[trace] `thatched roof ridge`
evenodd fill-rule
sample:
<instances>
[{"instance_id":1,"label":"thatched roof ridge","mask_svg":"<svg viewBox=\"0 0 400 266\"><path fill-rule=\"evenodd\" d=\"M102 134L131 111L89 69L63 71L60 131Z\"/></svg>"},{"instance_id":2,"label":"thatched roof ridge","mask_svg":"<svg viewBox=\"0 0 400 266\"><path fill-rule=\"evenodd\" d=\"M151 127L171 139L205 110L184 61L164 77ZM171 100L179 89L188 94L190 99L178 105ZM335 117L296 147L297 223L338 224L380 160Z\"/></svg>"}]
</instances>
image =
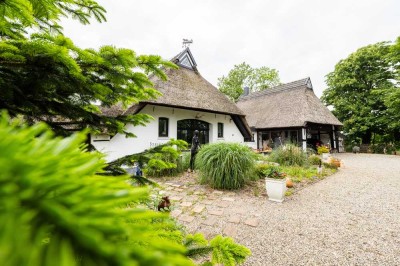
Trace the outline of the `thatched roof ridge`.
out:
<instances>
[{"instance_id":1,"label":"thatched roof ridge","mask_svg":"<svg viewBox=\"0 0 400 266\"><path fill-rule=\"evenodd\" d=\"M244 114L241 110L213 85L201 76L197 70L196 63L188 47L170 60L178 65L179 69L165 69L164 71L168 78L167 82L152 74L149 78L153 83L155 89L163 94L156 99L143 101L139 104L135 104L131 106L124 112L121 106L117 105L109 108L102 108L102 113L107 115L114 116L125 114L133 114L141 110L140 104L153 104L188 109L232 115L238 115L243 116Z\"/></svg>"},{"instance_id":2,"label":"thatched roof ridge","mask_svg":"<svg viewBox=\"0 0 400 266\"><path fill-rule=\"evenodd\" d=\"M308 78L280 85L260 92L253 93L247 96L242 96L239 100L237 104L244 112L249 125L252 127L260 129L294 127L302 127L309 123L315 123L341 126L343 125L318 98L313 91L310 79Z\"/></svg>"},{"instance_id":3,"label":"thatched roof ridge","mask_svg":"<svg viewBox=\"0 0 400 266\"><path fill-rule=\"evenodd\" d=\"M164 71L168 77L168 81L163 81L154 76L149 79L153 82L155 88L163 94L156 99L144 101L146 103L157 104L182 108L208 111L226 114L239 115L244 115L244 113L222 93L215 87L205 79L196 71L181 66L179 69L168 69Z\"/></svg>"}]
</instances>

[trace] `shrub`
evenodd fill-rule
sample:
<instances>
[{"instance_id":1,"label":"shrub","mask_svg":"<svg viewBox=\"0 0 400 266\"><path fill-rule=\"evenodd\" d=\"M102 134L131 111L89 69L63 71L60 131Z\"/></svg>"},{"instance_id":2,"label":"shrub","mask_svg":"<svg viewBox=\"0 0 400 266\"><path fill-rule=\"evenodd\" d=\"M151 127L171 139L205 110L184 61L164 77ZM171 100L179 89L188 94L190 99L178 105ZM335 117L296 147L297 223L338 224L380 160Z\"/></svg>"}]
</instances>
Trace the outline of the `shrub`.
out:
<instances>
[{"instance_id":1,"label":"shrub","mask_svg":"<svg viewBox=\"0 0 400 266\"><path fill-rule=\"evenodd\" d=\"M113 177L96 175L106 166L100 153L90 153L82 150L82 143L86 138L85 134L77 134L65 139L53 138L50 130L43 124L27 127L16 120L8 125L9 118L3 117L0 121L0 163L2 170L0 174L1 185L0 194L0 265L54 265L55 261L63 265L158 265L186 263L190 266L191 262L186 256L183 244L165 236L180 234L183 240L183 234L167 225L167 215L135 207L138 202L148 197L147 189L131 187L126 181L127 176ZM133 202L133 209L120 208Z\"/></svg>"},{"instance_id":2,"label":"shrub","mask_svg":"<svg viewBox=\"0 0 400 266\"><path fill-rule=\"evenodd\" d=\"M201 148L196 158L196 165L200 172L200 176L201 182L209 184L211 187L221 189L236 189L241 188L246 180L250 179L250 175L254 169L255 155L248 147L241 144L220 142L206 145Z\"/></svg>"},{"instance_id":3,"label":"shrub","mask_svg":"<svg viewBox=\"0 0 400 266\"><path fill-rule=\"evenodd\" d=\"M270 160L286 166L297 165L301 166L305 164L307 161L307 154L299 147L293 144L285 144L287 145L282 146L275 150L270 154Z\"/></svg>"},{"instance_id":4,"label":"shrub","mask_svg":"<svg viewBox=\"0 0 400 266\"><path fill-rule=\"evenodd\" d=\"M321 162L321 158L319 156L315 155L312 155L308 157L308 161L310 165L319 165Z\"/></svg>"},{"instance_id":5,"label":"shrub","mask_svg":"<svg viewBox=\"0 0 400 266\"><path fill-rule=\"evenodd\" d=\"M188 145L186 141L172 139L166 143L139 153L125 156L109 163L107 169L113 174L115 174L116 170L120 170L121 165L132 166L136 162L142 167L145 174L146 175L154 177L169 176L174 175L183 171L184 171L183 167L180 161L180 157L182 150L186 149Z\"/></svg>"},{"instance_id":6,"label":"shrub","mask_svg":"<svg viewBox=\"0 0 400 266\"><path fill-rule=\"evenodd\" d=\"M326 163L328 162L323 162L323 166L330 169L338 169L338 166L335 164L331 162Z\"/></svg>"},{"instance_id":7,"label":"shrub","mask_svg":"<svg viewBox=\"0 0 400 266\"><path fill-rule=\"evenodd\" d=\"M178 159L176 172L179 173L180 173L184 172L188 170L190 166L190 160L191 156L190 152L183 152L180 156L180 158Z\"/></svg>"},{"instance_id":8,"label":"shrub","mask_svg":"<svg viewBox=\"0 0 400 266\"><path fill-rule=\"evenodd\" d=\"M329 149L325 146L318 146L317 148L317 152L320 156L322 153L329 153Z\"/></svg>"},{"instance_id":9,"label":"shrub","mask_svg":"<svg viewBox=\"0 0 400 266\"><path fill-rule=\"evenodd\" d=\"M85 152L82 148L82 143L86 137L84 133L77 134L65 139L52 137L52 132L43 124L28 127L15 120L9 124L9 118L4 115L0 120L0 165L2 170L0 174L0 265L68 265L195 265L188 257L195 254L206 254L212 252L211 262L218 264L229 261L231 266L241 262L252 253L245 247L234 243L232 239L218 236L209 242L200 235L186 235L174 221L165 214L144 209L139 204L148 199L147 189L133 187L126 181L127 176L111 177L98 175L106 166L101 154Z\"/></svg>"},{"instance_id":10,"label":"shrub","mask_svg":"<svg viewBox=\"0 0 400 266\"><path fill-rule=\"evenodd\" d=\"M278 166L274 166L272 165L264 171L265 177L270 178L279 179L283 179L285 178L287 174L281 171L281 170Z\"/></svg>"},{"instance_id":11,"label":"shrub","mask_svg":"<svg viewBox=\"0 0 400 266\"><path fill-rule=\"evenodd\" d=\"M274 165L269 163L264 163L262 164L257 164L255 167L255 174L258 178L258 179L267 177L272 178L276 178L278 179L283 176L283 174L279 166Z\"/></svg>"},{"instance_id":12,"label":"shrub","mask_svg":"<svg viewBox=\"0 0 400 266\"><path fill-rule=\"evenodd\" d=\"M317 176L317 169L314 167L306 167L293 166L289 167L282 167L282 170L287 173L288 177L289 175L290 177L293 182L300 182L304 179L311 179L315 176Z\"/></svg>"}]
</instances>

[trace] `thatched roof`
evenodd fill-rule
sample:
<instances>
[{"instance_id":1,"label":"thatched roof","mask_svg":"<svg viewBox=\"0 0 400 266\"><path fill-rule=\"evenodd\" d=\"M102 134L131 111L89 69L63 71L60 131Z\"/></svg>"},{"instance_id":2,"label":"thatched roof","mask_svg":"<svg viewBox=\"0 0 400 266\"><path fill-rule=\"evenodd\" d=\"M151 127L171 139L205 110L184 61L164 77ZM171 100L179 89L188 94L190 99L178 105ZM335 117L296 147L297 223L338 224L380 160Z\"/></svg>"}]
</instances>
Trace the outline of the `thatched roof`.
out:
<instances>
[{"instance_id":1,"label":"thatched roof","mask_svg":"<svg viewBox=\"0 0 400 266\"><path fill-rule=\"evenodd\" d=\"M167 69L165 72L168 77L167 82L156 78L151 78L155 88L163 94L157 98L158 99L146 101L147 103L151 103L177 107L187 108L199 110L209 111L226 114L243 115L245 114L222 93L210 83L201 76L198 72L182 67L178 69Z\"/></svg>"},{"instance_id":2,"label":"thatched roof","mask_svg":"<svg viewBox=\"0 0 400 266\"><path fill-rule=\"evenodd\" d=\"M155 76L149 78L154 83L154 88L161 92L163 95L154 100L149 100L141 102L143 104L152 104L204 111L208 111L213 112L232 115L237 115L244 116L243 112L222 93L215 87L200 75L197 69L197 65L188 47L170 60L180 67L177 69L168 69L164 70L169 80L164 81ZM110 108L106 108L102 109L103 114L112 115L114 116L124 114L133 114L141 110L136 103L123 112L121 106L114 106Z\"/></svg>"},{"instance_id":3,"label":"thatched roof","mask_svg":"<svg viewBox=\"0 0 400 266\"><path fill-rule=\"evenodd\" d=\"M343 125L318 98L314 93L310 78L304 79L281 85L262 91L253 93L246 96L242 96L237 103L238 107L242 109L246 115L246 120L250 126L259 129L294 127L302 127L309 123L325 124L341 126Z\"/></svg>"},{"instance_id":4,"label":"thatched roof","mask_svg":"<svg viewBox=\"0 0 400 266\"><path fill-rule=\"evenodd\" d=\"M164 81L154 75L149 78L153 83L155 89L162 93L162 95L153 100L142 101L138 104L134 104L125 110L120 105L116 105L110 108L103 108L101 113L111 116L116 116L126 114L134 114L139 112L146 104L150 104L174 107L178 108L232 115L233 119L242 133L244 137L248 138L251 134L250 130L245 119L243 111L241 110L214 86L201 76L197 69L197 65L189 48L187 48L170 60L178 65L179 69L168 69L164 70L169 80Z\"/></svg>"}]
</instances>

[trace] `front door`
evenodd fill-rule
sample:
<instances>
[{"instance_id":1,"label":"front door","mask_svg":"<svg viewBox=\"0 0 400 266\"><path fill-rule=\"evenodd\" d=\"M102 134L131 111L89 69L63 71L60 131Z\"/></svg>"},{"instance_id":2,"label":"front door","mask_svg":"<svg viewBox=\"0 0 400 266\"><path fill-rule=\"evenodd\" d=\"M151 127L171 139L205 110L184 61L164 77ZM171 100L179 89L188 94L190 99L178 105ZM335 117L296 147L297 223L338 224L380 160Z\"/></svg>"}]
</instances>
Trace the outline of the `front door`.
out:
<instances>
[{"instance_id":1,"label":"front door","mask_svg":"<svg viewBox=\"0 0 400 266\"><path fill-rule=\"evenodd\" d=\"M209 123L200 120L192 119L184 119L186 120L181 120L177 121L177 139L186 140L184 141L188 142L190 148L193 136L195 130L199 130L199 138L200 144L205 144L209 143Z\"/></svg>"}]
</instances>

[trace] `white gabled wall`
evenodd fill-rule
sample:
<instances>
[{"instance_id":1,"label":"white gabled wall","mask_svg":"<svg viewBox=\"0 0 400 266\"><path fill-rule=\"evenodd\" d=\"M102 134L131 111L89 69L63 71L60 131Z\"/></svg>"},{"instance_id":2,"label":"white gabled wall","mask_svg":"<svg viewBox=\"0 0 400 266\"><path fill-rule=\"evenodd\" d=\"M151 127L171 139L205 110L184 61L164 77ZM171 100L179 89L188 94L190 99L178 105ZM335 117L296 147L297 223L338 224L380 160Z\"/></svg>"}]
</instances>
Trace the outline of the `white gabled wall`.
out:
<instances>
[{"instance_id":1,"label":"white gabled wall","mask_svg":"<svg viewBox=\"0 0 400 266\"><path fill-rule=\"evenodd\" d=\"M108 162L130 154L138 153L150 148L167 142L172 138L177 139L177 121L185 119L198 119L210 123L209 143L220 141L235 142L244 143L244 138L229 115L218 114L206 112L181 109L154 105L147 105L142 109L140 113L145 113L150 115L155 118L145 126L137 126L127 125L127 131L134 133L138 137L134 138L126 138L124 134L117 134L108 141L104 141L105 137L102 135L92 135L91 138L92 143L96 149L106 154ZM169 118L169 137L158 137L158 117L165 117ZM218 128L217 123L224 123L224 138L218 138ZM97 140L103 140L103 141L95 141Z\"/></svg>"}]
</instances>

